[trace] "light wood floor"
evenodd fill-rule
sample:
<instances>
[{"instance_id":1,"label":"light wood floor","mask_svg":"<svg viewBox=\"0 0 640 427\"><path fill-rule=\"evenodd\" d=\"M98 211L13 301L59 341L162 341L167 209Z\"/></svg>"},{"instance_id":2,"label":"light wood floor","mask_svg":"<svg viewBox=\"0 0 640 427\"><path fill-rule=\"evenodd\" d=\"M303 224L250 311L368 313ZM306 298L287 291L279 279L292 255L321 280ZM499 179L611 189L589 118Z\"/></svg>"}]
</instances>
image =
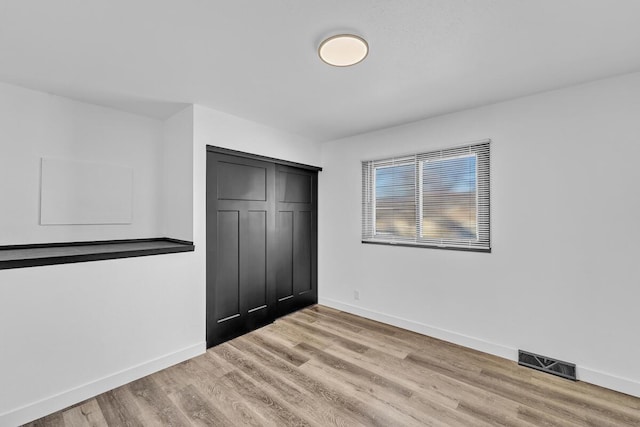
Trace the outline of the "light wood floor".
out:
<instances>
[{"instance_id":1,"label":"light wood floor","mask_svg":"<svg viewBox=\"0 0 640 427\"><path fill-rule=\"evenodd\" d=\"M29 424L33 426L284 426L293 425L332 426L554 426L640 426L640 399L584 383L576 383L519 366L513 362L321 306L314 306L283 318L264 328L211 349L205 354L96 397Z\"/></svg>"}]
</instances>

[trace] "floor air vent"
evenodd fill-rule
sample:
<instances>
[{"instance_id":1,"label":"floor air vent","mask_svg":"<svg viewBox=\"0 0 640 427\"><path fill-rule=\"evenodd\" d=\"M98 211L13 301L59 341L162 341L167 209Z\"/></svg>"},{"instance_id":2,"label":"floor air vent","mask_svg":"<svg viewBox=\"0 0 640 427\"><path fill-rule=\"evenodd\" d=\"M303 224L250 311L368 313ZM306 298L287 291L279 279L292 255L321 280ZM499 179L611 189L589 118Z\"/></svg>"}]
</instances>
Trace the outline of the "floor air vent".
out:
<instances>
[{"instance_id":1,"label":"floor air vent","mask_svg":"<svg viewBox=\"0 0 640 427\"><path fill-rule=\"evenodd\" d=\"M558 376L576 381L576 368L575 364L565 362L539 355L519 350L518 364Z\"/></svg>"}]
</instances>

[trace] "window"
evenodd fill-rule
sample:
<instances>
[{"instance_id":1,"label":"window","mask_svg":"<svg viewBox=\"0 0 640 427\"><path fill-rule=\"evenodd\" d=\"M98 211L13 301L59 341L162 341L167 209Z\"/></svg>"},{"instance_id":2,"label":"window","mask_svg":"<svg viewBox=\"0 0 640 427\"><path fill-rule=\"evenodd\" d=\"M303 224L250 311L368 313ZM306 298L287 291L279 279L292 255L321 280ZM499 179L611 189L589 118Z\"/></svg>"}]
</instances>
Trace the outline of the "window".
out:
<instances>
[{"instance_id":1,"label":"window","mask_svg":"<svg viewBox=\"0 0 640 427\"><path fill-rule=\"evenodd\" d=\"M479 143L453 148L379 160L362 162L362 241L366 243L385 243L490 251L490 141L486 140Z\"/></svg>"}]
</instances>

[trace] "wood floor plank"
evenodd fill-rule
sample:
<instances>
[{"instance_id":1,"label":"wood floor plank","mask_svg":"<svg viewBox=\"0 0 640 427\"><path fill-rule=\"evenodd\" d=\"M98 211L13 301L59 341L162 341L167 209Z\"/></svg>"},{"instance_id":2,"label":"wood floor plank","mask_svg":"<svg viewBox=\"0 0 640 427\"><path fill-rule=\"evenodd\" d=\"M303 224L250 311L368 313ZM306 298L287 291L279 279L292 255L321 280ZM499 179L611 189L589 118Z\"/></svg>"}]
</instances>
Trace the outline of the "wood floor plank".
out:
<instances>
[{"instance_id":1,"label":"wood floor plank","mask_svg":"<svg viewBox=\"0 0 640 427\"><path fill-rule=\"evenodd\" d=\"M95 399L91 399L80 406L73 407L72 409L66 410L63 414L64 423L66 427L107 427L108 425L99 405Z\"/></svg>"},{"instance_id":2,"label":"wood floor plank","mask_svg":"<svg viewBox=\"0 0 640 427\"><path fill-rule=\"evenodd\" d=\"M305 374L302 370L293 368L262 349L255 346L252 342L246 341L242 337L234 341L233 345L242 351L252 355L270 370L285 378L305 390L310 395L315 397L314 401L318 406L327 407L340 412L349 420L354 420L349 425L358 425L369 426L386 425L379 422L385 418L370 410L365 403L352 397L341 390L328 386L323 382L323 378L315 378Z\"/></svg>"},{"instance_id":3,"label":"wood floor plank","mask_svg":"<svg viewBox=\"0 0 640 427\"><path fill-rule=\"evenodd\" d=\"M311 309L323 313L329 314L335 317L353 325L362 327L363 329L367 329L377 331L377 332L389 335L396 335L400 330L399 328L369 319L364 318L353 314L334 310L327 310L327 307L318 305Z\"/></svg>"},{"instance_id":4,"label":"wood floor plank","mask_svg":"<svg viewBox=\"0 0 640 427\"><path fill-rule=\"evenodd\" d=\"M430 411L438 412L445 419L451 419L451 423L481 425L480 421L464 416L460 416L456 413L461 403L472 407L480 405L488 407L487 411L494 414L498 417L502 413L509 414L514 425L522 424L518 419L518 412L519 404L463 382L459 382L448 377L403 360L398 359L373 349L361 354L356 354L337 347L332 347L324 350L340 358L351 361L374 372L384 372L389 377L413 390L414 394L413 399L421 399L425 406L431 406Z\"/></svg>"},{"instance_id":5,"label":"wood floor plank","mask_svg":"<svg viewBox=\"0 0 640 427\"><path fill-rule=\"evenodd\" d=\"M596 401L585 399L575 394L560 393L549 387L541 386L514 376L506 375L500 372L493 370L483 370L483 375L488 376L499 381L509 383L541 399L548 399L557 402L561 402L575 408L580 411L604 422L610 420L621 425L636 425L640 426L640 412L633 413L612 410L610 406L602 404Z\"/></svg>"},{"instance_id":6,"label":"wood floor plank","mask_svg":"<svg viewBox=\"0 0 640 427\"><path fill-rule=\"evenodd\" d=\"M221 376L216 373L211 373L205 370L199 376L190 378L194 386L210 403L213 406L220 410L225 417L230 420L232 426L244 426L259 427L265 425L267 422L263 415L252 410L247 404L237 390L228 388L223 382L224 375ZM232 371L226 372L225 375Z\"/></svg>"},{"instance_id":7,"label":"wood floor plank","mask_svg":"<svg viewBox=\"0 0 640 427\"><path fill-rule=\"evenodd\" d=\"M157 383L152 376L148 376L130 383L127 386L136 398L136 401L141 409L145 423L149 420L153 423L170 427L184 427L192 425L178 408L173 404L167 395Z\"/></svg>"},{"instance_id":8,"label":"wood floor plank","mask_svg":"<svg viewBox=\"0 0 640 427\"><path fill-rule=\"evenodd\" d=\"M274 364L265 363L264 359L266 355L262 354L260 358L252 357L252 351L246 351L248 345L256 346L256 343L245 337L249 343L243 345L243 341L237 340L216 354L235 361L241 371L262 387L270 394L276 397L290 410L302 418L306 418L310 424L321 426L340 426L353 425L352 420L333 407L325 405L318 405L317 396L310 393L305 389L272 371L270 367ZM295 401L295 405L290 404Z\"/></svg>"},{"instance_id":9,"label":"wood floor plank","mask_svg":"<svg viewBox=\"0 0 640 427\"><path fill-rule=\"evenodd\" d=\"M278 342L264 337L257 333L252 334L247 334L247 338L251 340L265 349L295 366L299 366L308 361L310 359L294 349L284 346Z\"/></svg>"},{"instance_id":10,"label":"wood floor plank","mask_svg":"<svg viewBox=\"0 0 640 427\"><path fill-rule=\"evenodd\" d=\"M413 408L408 398L401 398L396 394L386 391L379 387L368 387L357 379L343 372L336 372L326 365L313 359L300 367L301 371L328 387L337 390L344 394L363 402L366 411L370 413L373 419L373 425L384 426L394 425L405 426L438 426L442 424L433 418L427 413L417 413ZM397 402L403 399L403 404L400 408Z\"/></svg>"},{"instance_id":11,"label":"wood floor plank","mask_svg":"<svg viewBox=\"0 0 640 427\"><path fill-rule=\"evenodd\" d=\"M191 384L191 380L189 375L189 371L182 362L152 375L152 377L155 381L167 395L178 392ZM193 360L186 361L193 365L199 363Z\"/></svg>"},{"instance_id":12,"label":"wood floor plank","mask_svg":"<svg viewBox=\"0 0 640 427\"><path fill-rule=\"evenodd\" d=\"M277 342L286 347L292 348L301 341L298 339L294 339L288 336L283 335L276 332L274 325L269 325L269 327L264 327L259 330L260 331L258 335L262 337L267 338L273 341Z\"/></svg>"},{"instance_id":13,"label":"wood floor plank","mask_svg":"<svg viewBox=\"0 0 640 427\"><path fill-rule=\"evenodd\" d=\"M263 414L270 423L276 426L309 426L313 425L311 422L302 418L287 408L287 406L279 399L265 392L263 388L253 381L246 375L238 371L233 371L223 376L221 379L228 387L236 389L240 395L242 395L249 406L254 408L256 412Z\"/></svg>"},{"instance_id":14,"label":"wood floor plank","mask_svg":"<svg viewBox=\"0 0 640 427\"><path fill-rule=\"evenodd\" d=\"M458 408L459 411L470 416L475 420L482 421L490 425L503 427L522 426L534 426L525 420L515 420L506 413L500 413L496 415L495 412L490 412L486 406L475 405L465 402L461 402Z\"/></svg>"},{"instance_id":15,"label":"wood floor plank","mask_svg":"<svg viewBox=\"0 0 640 427\"><path fill-rule=\"evenodd\" d=\"M306 342L320 348L325 348L332 344L332 340L329 338L317 335L313 335L307 331L300 329L289 323L283 318L282 318L275 321L273 324L268 326L270 330L285 339L290 340L296 345L301 342Z\"/></svg>"},{"instance_id":16,"label":"wood floor plank","mask_svg":"<svg viewBox=\"0 0 640 427\"><path fill-rule=\"evenodd\" d=\"M534 372L538 375L532 375L531 383L548 390L567 396L573 396L577 398L583 399L586 404L591 405L603 405L614 411L620 411L635 416L640 416L640 399L632 396L621 393L610 394L610 390L594 385L588 383L568 381L563 378L547 375L541 372ZM609 395L609 399L602 399L603 394Z\"/></svg>"},{"instance_id":17,"label":"wood floor plank","mask_svg":"<svg viewBox=\"0 0 640 427\"><path fill-rule=\"evenodd\" d=\"M473 386L481 390L490 390L491 393L526 406L538 407L548 413L571 422L590 426L595 424L601 427L617 425L610 420L600 418L584 412L581 408L577 408L534 395L527 390L514 385L512 381L505 381L482 373L478 374L467 371L459 371L441 361L424 355L410 354L405 360L415 363L440 374Z\"/></svg>"},{"instance_id":18,"label":"wood floor plank","mask_svg":"<svg viewBox=\"0 0 640 427\"><path fill-rule=\"evenodd\" d=\"M263 426L443 426L477 427L498 426L592 426L603 427L640 426L640 399L582 382L573 382L520 366L511 361L323 306L316 305L280 319L251 333L210 349L204 354L34 421L26 426L74 427L79 426Z\"/></svg>"},{"instance_id":19,"label":"wood floor plank","mask_svg":"<svg viewBox=\"0 0 640 427\"><path fill-rule=\"evenodd\" d=\"M323 318L319 318L310 325L334 336L337 335L351 342L355 342L363 345L368 348L374 348L400 358L404 358L409 353L416 350L414 347L408 347L400 345L396 342L390 342L387 338L393 338L385 335L381 335L377 337L371 337L363 334L361 328L354 328L359 330L355 332L349 328L345 329L344 326L327 320ZM362 346L354 347L352 344L350 348L357 352L362 352ZM295 313L291 318L299 320Z\"/></svg>"},{"instance_id":20,"label":"wood floor plank","mask_svg":"<svg viewBox=\"0 0 640 427\"><path fill-rule=\"evenodd\" d=\"M326 324L330 324L335 325L337 329L341 331L346 330L357 333L362 331L364 329L359 326L353 325L347 322L336 318L326 313L308 310L304 312L306 315L311 317L317 321L319 320ZM294 316L297 313L293 313Z\"/></svg>"},{"instance_id":21,"label":"wood floor plank","mask_svg":"<svg viewBox=\"0 0 640 427\"><path fill-rule=\"evenodd\" d=\"M363 367L373 372L384 372L387 377L405 386L413 391L412 399L417 401L428 412L435 415L447 425L474 426L488 426L492 424L480 422L472 417L465 416L458 411L459 401L455 398L444 394L439 387L430 382L419 370L411 370L409 366L399 366L403 361L373 349L362 354L350 352L337 346L332 346L323 351ZM384 360L384 367L379 363L380 359ZM388 363L393 359L393 363Z\"/></svg>"},{"instance_id":22,"label":"wood floor plank","mask_svg":"<svg viewBox=\"0 0 640 427\"><path fill-rule=\"evenodd\" d=\"M316 314L312 312L303 310L299 310L301 311L294 312L290 314L291 317L309 323L314 323L317 319L318 318Z\"/></svg>"},{"instance_id":23,"label":"wood floor plank","mask_svg":"<svg viewBox=\"0 0 640 427\"><path fill-rule=\"evenodd\" d=\"M364 352L369 348L361 343L348 339L343 336L333 333L295 319L292 317L287 317L281 321L286 322L294 327L294 329L299 329L302 337L308 335L316 337L318 336L327 340L329 345L336 343L355 352Z\"/></svg>"},{"instance_id":24,"label":"wood floor plank","mask_svg":"<svg viewBox=\"0 0 640 427\"><path fill-rule=\"evenodd\" d=\"M135 397L125 385L97 396L96 399L108 425L112 426L116 425L126 427L143 427L144 425L140 409L136 403Z\"/></svg>"},{"instance_id":25,"label":"wood floor plank","mask_svg":"<svg viewBox=\"0 0 640 427\"><path fill-rule=\"evenodd\" d=\"M348 385L352 386L354 390L368 394L373 400L377 400L411 417L420 423L427 425L467 425L474 420L460 416L445 406L437 403L432 399L419 394L410 388L397 381L386 371L372 371L365 368L360 364L350 363L344 358L333 357L330 353L331 348L323 350L313 349L304 344L299 345L313 355L313 359L305 365L303 369L318 369L324 372L326 376L338 379ZM476 426L483 424L475 422ZM449 416L443 417L446 412Z\"/></svg>"},{"instance_id":26,"label":"wood floor plank","mask_svg":"<svg viewBox=\"0 0 640 427\"><path fill-rule=\"evenodd\" d=\"M62 412L57 412L52 414L29 423L23 425L23 427L64 427L65 423L63 417Z\"/></svg>"},{"instance_id":27,"label":"wood floor plank","mask_svg":"<svg viewBox=\"0 0 640 427\"><path fill-rule=\"evenodd\" d=\"M298 348L311 356L334 371L343 372L352 377L369 384L377 386L390 392L405 397L410 397L413 393L410 389L394 381L388 379L380 373L370 371L358 365L349 362L334 356L324 351L305 343L301 343L294 348Z\"/></svg>"},{"instance_id":28,"label":"wood floor plank","mask_svg":"<svg viewBox=\"0 0 640 427\"><path fill-rule=\"evenodd\" d=\"M535 426L542 427L554 427L558 426L573 427L579 427L579 424L564 419L560 419L544 412L530 407L519 406L517 412L517 417L522 420L526 421Z\"/></svg>"},{"instance_id":29,"label":"wood floor plank","mask_svg":"<svg viewBox=\"0 0 640 427\"><path fill-rule=\"evenodd\" d=\"M232 425L231 421L217 408L208 401L194 385L189 385L183 389L169 395L170 398L183 413L190 420L193 425L205 427L210 426L223 426Z\"/></svg>"},{"instance_id":30,"label":"wood floor plank","mask_svg":"<svg viewBox=\"0 0 640 427\"><path fill-rule=\"evenodd\" d=\"M317 304L306 308L305 311L313 312L332 313L341 313L342 311L331 307L319 304Z\"/></svg>"}]
</instances>

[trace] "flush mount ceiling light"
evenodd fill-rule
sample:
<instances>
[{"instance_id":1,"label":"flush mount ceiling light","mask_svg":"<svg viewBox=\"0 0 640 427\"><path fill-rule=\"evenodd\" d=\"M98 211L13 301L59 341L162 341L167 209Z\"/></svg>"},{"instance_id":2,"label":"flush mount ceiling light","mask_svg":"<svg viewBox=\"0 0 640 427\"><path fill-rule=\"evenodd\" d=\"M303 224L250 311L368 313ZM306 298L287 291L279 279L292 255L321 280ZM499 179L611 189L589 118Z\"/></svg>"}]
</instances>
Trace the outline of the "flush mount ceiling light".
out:
<instances>
[{"instance_id":1,"label":"flush mount ceiling light","mask_svg":"<svg viewBox=\"0 0 640 427\"><path fill-rule=\"evenodd\" d=\"M319 57L326 63L333 66L344 67L354 65L362 61L366 58L369 49L368 44L362 37L350 34L340 34L325 39L320 45L318 49Z\"/></svg>"}]
</instances>

